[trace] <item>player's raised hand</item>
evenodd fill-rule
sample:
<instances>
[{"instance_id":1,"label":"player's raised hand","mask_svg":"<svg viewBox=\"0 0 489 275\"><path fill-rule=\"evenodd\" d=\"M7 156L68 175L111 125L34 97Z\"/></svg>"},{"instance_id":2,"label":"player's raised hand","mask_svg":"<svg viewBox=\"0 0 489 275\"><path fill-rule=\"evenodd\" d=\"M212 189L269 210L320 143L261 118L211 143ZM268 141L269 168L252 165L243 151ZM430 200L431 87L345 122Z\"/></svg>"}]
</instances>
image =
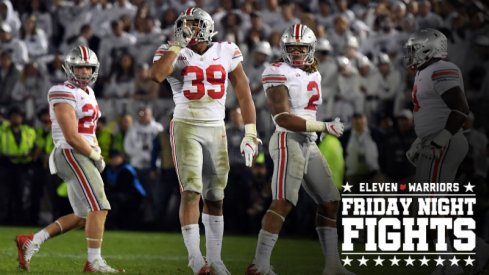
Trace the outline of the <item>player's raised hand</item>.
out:
<instances>
[{"instance_id":1,"label":"player's raised hand","mask_svg":"<svg viewBox=\"0 0 489 275\"><path fill-rule=\"evenodd\" d=\"M176 46L181 48L185 48L188 44L190 41L192 37L192 31L190 27L186 26L186 20L182 20L181 26L176 26L172 41L169 43L173 46Z\"/></svg>"},{"instance_id":2,"label":"player's raised hand","mask_svg":"<svg viewBox=\"0 0 489 275\"><path fill-rule=\"evenodd\" d=\"M344 130L344 125L340 120L340 118L334 118L336 119L332 122L325 122L326 127L326 131L331 134L337 137L339 137L343 134Z\"/></svg>"}]
</instances>

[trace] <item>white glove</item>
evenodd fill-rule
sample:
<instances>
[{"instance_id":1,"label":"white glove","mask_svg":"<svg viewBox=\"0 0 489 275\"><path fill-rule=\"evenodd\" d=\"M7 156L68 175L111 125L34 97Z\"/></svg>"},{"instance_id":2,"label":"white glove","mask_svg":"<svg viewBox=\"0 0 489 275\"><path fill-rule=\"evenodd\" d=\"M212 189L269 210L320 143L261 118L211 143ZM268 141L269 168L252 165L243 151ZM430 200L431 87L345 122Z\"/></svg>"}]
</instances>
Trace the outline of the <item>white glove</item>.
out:
<instances>
[{"instance_id":1,"label":"white glove","mask_svg":"<svg viewBox=\"0 0 489 275\"><path fill-rule=\"evenodd\" d=\"M326 127L326 131L331 134L337 137L339 137L343 134L344 130L344 125L340 120L340 118L334 118L336 119L332 122L325 122Z\"/></svg>"},{"instance_id":2,"label":"white glove","mask_svg":"<svg viewBox=\"0 0 489 275\"><path fill-rule=\"evenodd\" d=\"M175 30L172 41L169 43L173 46L176 46L181 48L185 48L187 46L191 39L193 34L191 28L187 26L186 25L186 20L183 20L182 25L181 27L176 27Z\"/></svg>"},{"instance_id":3,"label":"white glove","mask_svg":"<svg viewBox=\"0 0 489 275\"><path fill-rule=\"evenodd\" d=\"M441 157L445 148L448 144L452 135L448 130L444 129L443 129L436 135L434 137L430 142L430 143L424 145L420 153L421 156L427 159L432 160L439 160Z\"/></svg>"},{"instance_id":4,"label":"white glove","mask_svg":"<svg viewBox=\"0 0 489 275\"><path fill-rule=\"evenodd\" d=\"M416 163L419 157L422 146L421 139L417 138L410 147L406 153L406 156L408 160L414 166L416 166Z\"/></svg>"},{"instance_id":5,"label":"white glove","mask_svg":"<svg viewBox=\"0 0 489 275\"><path fill-rule=\"evenodd\" d=\"M240 147L241 154L245 157L245 164L247 167L251 167L253 163L253 159L258 153L258 144L261 144L262 142L258 137L257 139L256 125L254 124L249 124L245 125L245 135L242 140Z\"/></svg>"},{"instance_id":6,"label":"white glove","mask_svg":"<svg viewBox=\"0 0 489 275\"><path fill-rule=\"evenodd\" d=\"M93 149L89 156L89 157L93 162L95 166L100 173L102 173L105 168L106 165L104 160L100 153L101 151L100 147L96 146L97 147L93 147Z\"/></svg>"},{"instance_id":7,"label":"white glove","mask_svg":"<svg viewBox=\"0 0 489 275\"><path fill-rule=\"evenodd\" d=\"M102 173L106 166L105 162L103 158L104 157L102 157L95 161L94 159L94 164L97 169L100 173Z\"/></svg>"}]
</instances>

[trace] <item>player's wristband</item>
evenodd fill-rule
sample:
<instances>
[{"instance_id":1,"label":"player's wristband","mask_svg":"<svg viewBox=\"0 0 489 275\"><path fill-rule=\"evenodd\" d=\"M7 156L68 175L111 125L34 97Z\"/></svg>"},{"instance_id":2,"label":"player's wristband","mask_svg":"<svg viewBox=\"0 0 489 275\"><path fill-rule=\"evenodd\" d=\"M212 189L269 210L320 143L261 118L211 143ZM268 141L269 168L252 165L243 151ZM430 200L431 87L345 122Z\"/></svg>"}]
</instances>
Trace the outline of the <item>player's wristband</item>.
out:
<instances>
[{"instance_id":1,"label":"player's wristband","mask_svg":"<svg viewBox=\"0 0 489 275\"><path fill-rule=\"evenodd\" d=\"M89 158L95 161L98 161L101 157L100 153L96 152L98 151L92 150L89 156Z\"/></svg>"},{"instance_id":2,"label":"player's wristband","mask_svg":"<svg viewBox=\"0 0 489 275\"><path fill-rule=\"evenodd\" d=\"M168 51L171 51L178 55L182 48L178 46L175 45L171 46L169 49L168 47Z\"/></svg>"},{"instance_id":3,"label":"player's wristband","mask_svg":"<svg viewBox=\"0 0 489 275\"><path fill-rule=\"evenodd\" d=\"M306 120L306 131L309 132L323 132L326 130L326 126L324 122L312 120Z\"/></svg>"},{"instance_id":4,"label":"player's wristband","mask_svg":"<svg viewBox=\"0 0 489 275\"><path fill-rule=\"evenodd\" d=\"M256 124L250 123L245 125L245 136L256 138L257 136Z\"/></svg>"}]
</instances>

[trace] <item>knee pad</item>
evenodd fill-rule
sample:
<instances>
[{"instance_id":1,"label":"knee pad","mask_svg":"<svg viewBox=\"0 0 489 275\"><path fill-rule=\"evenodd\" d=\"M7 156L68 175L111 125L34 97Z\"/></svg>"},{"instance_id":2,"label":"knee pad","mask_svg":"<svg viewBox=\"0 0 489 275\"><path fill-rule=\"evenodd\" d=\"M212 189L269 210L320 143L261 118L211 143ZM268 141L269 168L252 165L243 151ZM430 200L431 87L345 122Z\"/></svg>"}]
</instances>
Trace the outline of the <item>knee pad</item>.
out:
<instances>
[{"instance_id":1,"label":"knee pad","mask_svg":"<svg viewBox=\"0 0 489 275\"><path fill-rule=\"evenodd\" d=\"M205 200L214 201L219 201L224 199L224 191L219 189L209 189L204 192L203 193L203 197Z\"/></svg>"}]
</instances>

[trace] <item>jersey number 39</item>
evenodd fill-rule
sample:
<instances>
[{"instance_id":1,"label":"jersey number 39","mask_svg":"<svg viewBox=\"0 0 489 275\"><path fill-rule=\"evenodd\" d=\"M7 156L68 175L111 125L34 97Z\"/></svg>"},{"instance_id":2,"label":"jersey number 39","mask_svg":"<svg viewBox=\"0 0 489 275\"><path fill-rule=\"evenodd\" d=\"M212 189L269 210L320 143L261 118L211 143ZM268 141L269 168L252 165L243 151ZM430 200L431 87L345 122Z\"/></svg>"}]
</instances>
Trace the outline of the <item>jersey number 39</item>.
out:
<instances>
[{"instance_id":1,"label":"jersey number 39","mask_svg":"<svg viewBox=\"0 0 489 275\"><path fill-rule=\"evenodd\" d=\"M191 90L189 89L183 90L184 96L190 100L197 100L202 98L207 91L208 96L214 99L219 99L223 97L225 92L225 86L224 86L227 75L225 70L223 66L219 64L215 64L208 66L205 70L200 67L196 66L188 66L183 69L181 73L182 77L186 77L190 75L194 75L193 80L191 80L192 87L196 88ZM204 79L214 87L218 85L218 89L212 89L208 86L206 92L206 87L204 83Z\"/></svg>"}]
</instances>

